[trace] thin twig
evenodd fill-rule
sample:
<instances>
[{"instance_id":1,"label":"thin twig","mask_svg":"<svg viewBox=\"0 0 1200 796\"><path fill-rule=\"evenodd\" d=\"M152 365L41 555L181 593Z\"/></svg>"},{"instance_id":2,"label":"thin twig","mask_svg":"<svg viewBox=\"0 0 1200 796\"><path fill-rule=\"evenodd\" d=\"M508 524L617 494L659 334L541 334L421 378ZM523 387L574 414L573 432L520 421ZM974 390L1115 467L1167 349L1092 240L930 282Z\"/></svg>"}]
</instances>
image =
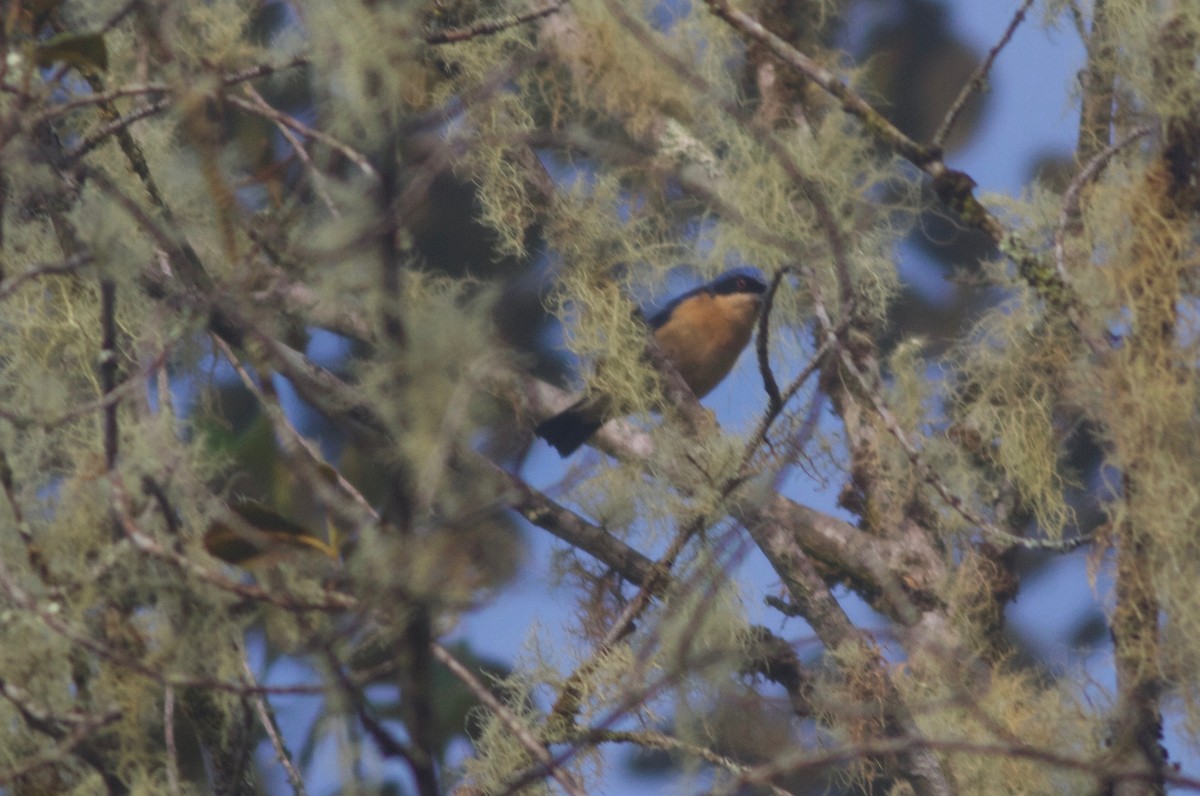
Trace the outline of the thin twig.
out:
<instances>
[{"instance_id":1,"label":"thin twig","mask_svg":"<svg viewBox=\"0 0 1200 796\"><path fill-rule=\"evenodd\" d=\"M163 715L165 743L167 755L166 769L169 792L175 796L180 794L177 744L176 746L174 715L175 709L175 699L174 686L168 684L164 690L164 702Z\"/></svg>"},{"instance_id":2,"label":"thin twig","mask_svg":"<svg viewBox=\"0 0 1200 796\"><path fill-rule=\"evenodd\" d=\"M637 731L597 728L583 731L578 737L572 737L564 740L576 744L623 743L636 745L639 749L649 751L666 751L694 756L714 766L727 770L735 776L751 776L753 769L734 760L718 753L707 747L696 744L653 730L637 730ZM787 796L794 792L785 790L769 782L762 785L775 796Z\"/></svg>"},{"instance_id":3,"label":"thin twig","mask_svg":"<svg viewBox=\"0 0 1200 796\"><path fill-rule=\"evenodd\" d=\"M780 270L775 273L764 297L759 317L758 331L756 338L756 354L765 392L768 397L768 413L776 413L782 409L782 399L777 382L771 369L769 357L769 321L775 295L781 283L784 273Z\"/></svg>"},{"instance_id":4,"label":"thin twig","mask_svg":"<svg viewBox=\"0 0 1200 796\"><path fill-rule=\"evenodd\" d=\"M258 385L237 356L230 345L218 336L212 335L212 339L239 376L243 384L252 395L259 400L275 428L282 448L289 454L295 456L299 447L307 457L309 465L322 468L322 473L332 475L337 486L344 494L338 493L338 497L349 496L371 522L377 522L380 516L362 493L338 470L326 462L315 445L296 429L281 406L273 390L269 394ZM333 488L322 478L313 478L319 492L324 487ZM323 499L328 495L320 494Z\"/></svg>"},{"instance_id":5,"label":"thin twig","mask_svg":"<svg viewBox=\"0 0 1200 796\"><path fill-rule=\"evenodd\" d=\"M43 431L52 430L66 423L95 411L106 409L128 395L142 388L144 379L156 371L162 371L170 350L169 346L164 348L146 368L135 378L129 378L98 399L72 408L55 417L45 418L20 414L4 408L0 408L0 417L20 429L37 428Z\"/></svg>"},{"instance_id":6,"label":"thin twig","mask_svg":"<svg viewBox=\"0 0 1200 796\"><path fill-rule=\"evenodd\" d=\"M172 90L168 83L143 83L128 85L104 91L98 91L74 97L64 102L58 103L47 109L34 119L31 126L46 122L80 107L108 103L123 97L136 97L157 94L169 94ZM306 64L309 60L305 57L298 57L282 64L261 64L221 76L222 85L227 87Z\"/></svg>"},{"instance_id":7,"label":"thin twig","mask_svg":"<svg viewBox=\"0 0 1200 796\"><path fill-rule=\"evenodd\" d=\"M95 260L90 252L79 252L60 262L34 266L20 273L0 281L0 301L13 295L26 281L49 275L59 275L73 272L91 264Z\"/></svg>"},{"instance_id":8,"label":"thin twig","mask_svg":"<svg viewBox=\"0 0 1200 796\"><path fill-rule=\"evenodd\" d=\"M303 144L289 126L276 119L271 120L312 175L313 188L334 218L340 218L341 215L332 198L324 186L324 176L316 167ZM243 90L260 108L270 111L274 110L251 84L243 85Z\"/></svg>"},{"instance_id":9,"label":"thin twig","mask_svg":"<svg viewBox=\"0 0 1200 796\"><path fill-rule=\"evenodd\" d=\"M384 756L402 759L413 769L418 765L417 757L418 751L399 739L372 714L360 687L352 682L343 670L341 663L331 650L325 649L323 653L329 670L337 681L343 695L368 734Z\"/></svg>"},{"instance_id":10,"label":"thin twig","mask_svg":"<svg viewBox=\"0 0 1200 796\"><path fill-rule=\"evenodd\" d=\"M782 413L782 409L798 392L811 376L818 372L824 361L827 354L830 349L828 343L823 343L804 368L789 384L785 391L781 395L778 409L769 408L767 412L760 421L755 431L749 438L744 456L737 472L745 474L745 470L758 446L764 442L770 429L774 422Z\"/></svg>"},{"instance_id":11,"label":"thin twig","mask_svg":"<svg viewBox=\"0 0 1200 796\"><path fill-rule=\"evenodd\" d=\"M290 115L277 110L265 104L261 106L233 95L225 95L224 100L241 109L290 128L303 136L317 140L341 153L355 164L363 174L373 181L378 181L378 174L365 155L330 135L307 125Z\"/></svg>"},{"instance_id":12,"label":"thin twig","mask_svg":"<svg viewBox=\"0 0 1200 796\"><path fill-rule=\"evenodd\" d=\"M40 124L54 119L76 109L87 106L111 102L117 99L127 97L135 97L158 94L166 94L170 92L169 86L164 83L145 83L128 85L106 91L84 94L54 105L48 108L34 119L34 124Z\"/></svg>"},{"instance_id":13,"label":"thin twig","mask_svg":"<svg viewBox=\"0 0 1200 796\"><path fill-rule=\"evenodd\" d=\"M254 79L301 66L309 65L309 60L307 56L300 55L280 64L259 64L222 76L222 85L228 86Z\"/></svg>"},{"instance_id":14,"label":"thin twig","mask_svg":"<svg viewBox=\"0 0 1200 796\"><path fill-rule=\"evenodd\" d=\"M107 399L116 391L117 383L118 358L116 347L116 283L110 278L103 278L101 282L101 316L102 336L100 358L100 371L102 395ZM103 436L105 467L108 471L114 470L119 450L119 434L117 404L117 400L109 400L104 410Z\"/></svg>"},{"instance_id":15,"label":"thin twig","mask_svg":"<svg viewBox=\"0 0 1200 796\"><path fill-rule=\"evenodd\" d=\"M424 38L425 42L432 45L439 45L464 41L481 36L490 35L532 21L548 16L557 12L566 4L567 0L552 0L544 6L497 20L484 20L465 27L445 29L426 34Z\"/></svg>"},{"instance_id":16,"label":"thin twig","mask_svg":"<svg viewBox=\"0 0 1200 796\"><path fill-rule=\"evenodd\" d=\"M519 742L571 796L582 796L585 792L575 778L556 764L548 749L533 734L527 726L448 651L440 643L432 642L430 647L435 658L448 668L510 732L512 732Z\"/></svg>"},{"instance_id":17,"label":"thin twig","mask_svg":"<svg viewBox=\"0 0 1200 796\"><path fill-rule=\"evenodd\" d=\"M952 130L966 104L972 95L983 90L986 79L997 57L1010 41L1017 28L1023 21L1034 0L1025 0L1021 7L1017 10L999 41L993 46L985 60L981 63L962 88L930 142L930 146L939 151L943 149L946 139Z\"/></svg>"},{"instance_id":18,"label":"thin twig","mask_svg":"<svg viewBox=\"0 0 1200 796\"><path fill-rule=\"evenodd\" d=\"M102 34L108 32L118 24L142 2L142 0L128 0L125 4L114 13L110 17L98 31Z\"/></svg>"},{"instance_id":19,"label":"thin twig","mask_svg":"<svg viewBox=\"0 0 1200 796\"><path fill-rule=\"evenodd\" d=\"M289 752L283 742L273 711L261 694L256 694L250 697L260 721L276 753L277 759L283 767L294 792L298 796L306 796L307 792L302 778L295 766ZM242 662L245 674L249 683L258 684L249 663L243 655Z\"/></svg>"},{"instance_id":20,"label":"thin twig","mask_svg":"<svg viewBox=\"0 0 1200 796\"><path fill-rule=\"evenodd\" d=\"M82 139L77 145L68 150L65 154L65 161L70 162L80 159L106 140L109 136L113 135L126 128L135 122L158 113L166 109L171 103L171 97L165 97L132 111L128 114L117 118L101 127L96 131Z\"/></svg>"},{"instance_id":21,"label":"thin twig","mask_svg":"<svg viewBox=\"0 0 1200 796\"><path fill-rule=\"evenodd\" d=\"M1148 124L1136 128L1128 134L1093 157L1075 177L1064 194L1062 208L1060 212L1054 235L1054 255L1056 268L1063 279L1067 280L1069 276L1066 266L1065 243L1068 228L1078 215L1080 198L1083 188L1096 177L1118 152L1154 130L1154 125Z\"/></svg>"}]
</instances>

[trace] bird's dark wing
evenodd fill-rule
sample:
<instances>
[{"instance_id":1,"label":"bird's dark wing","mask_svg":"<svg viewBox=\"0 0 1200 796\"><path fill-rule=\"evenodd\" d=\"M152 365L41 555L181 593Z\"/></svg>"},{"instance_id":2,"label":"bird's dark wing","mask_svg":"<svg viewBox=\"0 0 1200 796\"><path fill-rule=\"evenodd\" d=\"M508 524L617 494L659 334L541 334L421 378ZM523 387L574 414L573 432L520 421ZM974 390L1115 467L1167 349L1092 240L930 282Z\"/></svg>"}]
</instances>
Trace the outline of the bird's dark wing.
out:
<instances>
[{"instance_id":1,"label":"bird's dark wing","mask_svg":"<svg viewBox=\"0 0 1200 796\"><path fill-rule=\"evenodd\" d=\"M543 438L558 451L561 456L566 457L575 451L603 425L604 420L602 415L588 399L581 399L569 408L539 424L535 429L535 433Z\"/></svg>"}]
</instances>

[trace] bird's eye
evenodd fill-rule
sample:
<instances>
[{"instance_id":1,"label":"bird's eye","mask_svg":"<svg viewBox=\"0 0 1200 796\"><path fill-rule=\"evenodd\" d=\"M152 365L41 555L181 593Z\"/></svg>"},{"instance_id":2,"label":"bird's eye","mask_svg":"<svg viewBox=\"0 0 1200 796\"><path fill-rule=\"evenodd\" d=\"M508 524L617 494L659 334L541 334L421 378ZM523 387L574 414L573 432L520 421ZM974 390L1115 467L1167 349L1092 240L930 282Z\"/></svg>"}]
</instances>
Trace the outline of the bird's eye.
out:
<instances>
[{"instance_id":1,"label":"bird's eye","mask_svg":"<svg viewBox=\"0 0 1200 796\"><path fill-rule=\"evenodd\" d=\"M748 285L746 278L738 278L736 284L739 291L743 291L747 289Z\"/></svg>"}]
</instances>

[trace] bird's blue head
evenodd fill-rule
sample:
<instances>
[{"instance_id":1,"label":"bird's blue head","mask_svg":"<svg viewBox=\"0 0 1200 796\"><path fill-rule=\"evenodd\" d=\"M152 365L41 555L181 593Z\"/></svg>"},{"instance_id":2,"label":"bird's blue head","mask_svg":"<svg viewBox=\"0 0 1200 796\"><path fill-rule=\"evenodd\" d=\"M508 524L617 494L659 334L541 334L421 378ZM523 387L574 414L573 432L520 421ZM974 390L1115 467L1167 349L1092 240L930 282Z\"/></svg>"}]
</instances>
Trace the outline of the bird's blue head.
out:
<instances>
[{"instance_id":1,"label":"bird's blue head","mask_svg":"<svg viewBox=\"0 0 1200 796\"><path fill-rule=\"evenodd\" d=\"M674 299L650 317L650 327L657 330L670 319L675 310L682 304L699 295L720 296L729 296L743 294L748 295L761 296L767 289L761 272L753 268L739 268L728 271L708 282L690 290Z\"/></svg>"},{"instance_id":2,"label":"bird's blue head","mask_svg":"<svg viewBox=\"0 0 1200 796\"><path fill-rule=\"evenodd\" d=\"M762 274L758 269L744 267L728 271L708 283L704 288L716 295L727 295L741 293L761 294L765 293L767 287Z\"/></svg>"}]
</instances>

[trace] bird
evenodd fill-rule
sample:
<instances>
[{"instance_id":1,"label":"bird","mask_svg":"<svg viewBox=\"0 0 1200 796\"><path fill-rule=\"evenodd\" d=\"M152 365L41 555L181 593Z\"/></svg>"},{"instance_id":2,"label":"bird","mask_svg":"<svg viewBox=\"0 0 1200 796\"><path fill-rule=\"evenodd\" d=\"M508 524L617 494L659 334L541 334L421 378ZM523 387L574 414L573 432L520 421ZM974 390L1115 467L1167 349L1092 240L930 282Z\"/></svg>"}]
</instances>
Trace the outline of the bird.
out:
<instances>
[{"instance_id":1,"label":"bird","mask_svg":"<svg viewBox=\"0 0 1200 796\"><path fill-rule=\"evenodd\" d=\"M755 269L739 268L726 273L673 299L649 319L648 324L661 350L697 398L703 398L726 377L750 340L766 289L761 273ZM610 400L592 395L581 398L565 410L540 423L534 433L543 438L565 458L581 446L612 416Z\"/></svg>"}]
</instances>

